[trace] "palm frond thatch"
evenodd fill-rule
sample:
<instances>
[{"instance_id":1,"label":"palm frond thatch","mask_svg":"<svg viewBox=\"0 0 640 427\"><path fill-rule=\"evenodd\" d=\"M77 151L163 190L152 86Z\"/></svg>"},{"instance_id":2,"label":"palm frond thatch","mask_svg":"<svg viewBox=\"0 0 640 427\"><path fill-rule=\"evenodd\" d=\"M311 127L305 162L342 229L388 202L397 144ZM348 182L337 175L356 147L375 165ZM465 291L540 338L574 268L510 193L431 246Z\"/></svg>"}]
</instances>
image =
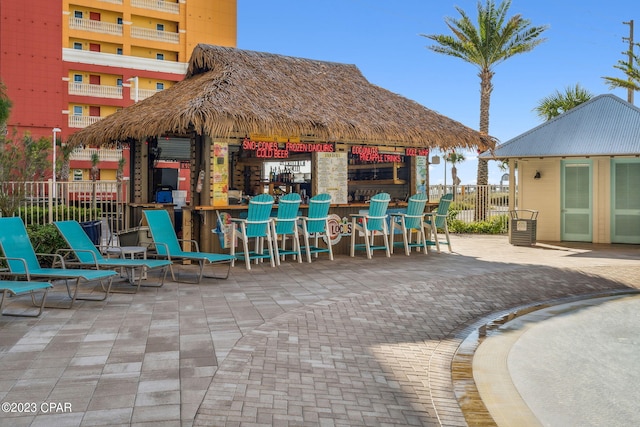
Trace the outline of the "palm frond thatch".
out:
<instances>
[{"instance_id":1,"label":"palm frond thatch","mask_svg":"<svg viewBox=\"0 0 640 427\"><path fill-rule=\"evenodd\" d=\"M416 102L369 83L355 66L217 46L200 44L194 49L185 78L174 86L108 117L70 136L68 141L70 145L84 144L99 145L118 140L138 139L170 133L186 135L193 131L213 137L226 138L236 134L308 135L329 141L357 141L361 143L392 144L419 147L478 147L483 149L493 147L493 140L451 119L426 108Z\"/></svg>"}]
</instances>

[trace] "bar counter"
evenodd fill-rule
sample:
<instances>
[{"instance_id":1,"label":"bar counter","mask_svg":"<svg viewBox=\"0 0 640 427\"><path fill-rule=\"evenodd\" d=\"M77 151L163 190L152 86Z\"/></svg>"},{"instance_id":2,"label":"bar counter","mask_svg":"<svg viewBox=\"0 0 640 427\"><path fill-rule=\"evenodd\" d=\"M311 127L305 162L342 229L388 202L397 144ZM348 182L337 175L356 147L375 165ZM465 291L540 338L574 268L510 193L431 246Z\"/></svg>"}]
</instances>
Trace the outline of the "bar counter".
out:
<instances>
[{"instance_id":1,"label":"bar counter","mask_svg":"<svg viewBox=\"0 0 640 427\"><path fill-rule=\"evenodd\" d=\"M186 240L194 239L199 242L201 252L219 252L228 253L228 249L223 249L220 243L218 235L211 231L217 227L217 216L216 211L229 213L233 217L239 217L240 213L248 209L248 204L235 204L237 205L183 207L183 233L182 238ZM356 203L331 205L329 212L332 239L334 243L332 247L334 254L348 254L350 242L350 227L351 221L350 214L368 210L369 204L362 202L354 202ZM391 201L388 208L390 212L403 210L407 206L407 202L399 202ZM301 216L306 216L308 205L300 205ZM429 211L438 205L434 201L427 204L426 210ZM185 225L193 222L193 236L191 232L191 228ZM274 204L274 209L277 209L277 204Z\"/></svg>"}]
</instances>

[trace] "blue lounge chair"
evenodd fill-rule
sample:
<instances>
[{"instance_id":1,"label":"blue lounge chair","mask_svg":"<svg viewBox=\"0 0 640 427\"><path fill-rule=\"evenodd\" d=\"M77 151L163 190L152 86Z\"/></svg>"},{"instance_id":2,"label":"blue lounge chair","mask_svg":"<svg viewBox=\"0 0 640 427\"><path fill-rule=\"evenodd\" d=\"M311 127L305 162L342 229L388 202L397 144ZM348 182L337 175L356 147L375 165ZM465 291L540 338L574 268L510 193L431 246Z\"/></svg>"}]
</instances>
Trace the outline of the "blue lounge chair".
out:
<instances>
[{"instance_id":1,"label":"blue lounge chair","mask_svg":"<svg viewBox=\"0 0 640 427\"><path fill-rule=\"evenodd\" d=\"M143 214L148 224L152 239L152 244L157 253L156 257L168 259L171 263L169 267L174 281L178 281L175 276L172 263L178 260L184 260L197 261L199 265L199 271L198 280L192 283L200 283L203 276L205 264L215 265L220 264L228 264L227 272L225 276L211 276L217 279L227 279L229 274L230 265L235 258L234 256L225 254L200 252L198 243L194 240L188 240L196 251L185 251L179 246L182 241L177 238L172 222L167 211L163 209L158 210L143 210Z\"/></svg>"},{"instance_id":2,"label":"blue lounge chair","mask_svg":"<svg viewBox=\"0 0 640 427\"><path fill-rule=\"evenodd\" d=\"M331 201L331 195L326 193L322 193L313 197L309 200L307 216L300 217L303 236L305 244L304 248L309 264L311 261L311 253L317 257L319 253L329 253L330 260L334 260L333 256L332 247L328 233L329 229L328 218L328 213ZM319 237L324 237L326 247L319 246ZM314 244L310 245L310 238L313 234L314 240Z\"/></svg>"},{"instance_id":3,"label":"blue lounge chair","mask_svg":"<svg viewBox=\"0 0 640 427\"><path fill-rule=\"evenodd\" d=\"M24 317L37 317L41 314L44 307L48 290L53 286L52 284L47 282L27 281L14 281L0 280L0 292L2 293L2 297L0 300L0 311L2 315ZM30 293L33 305L38 306L36 302L35 295L36 291L42 291L41 301L39 305L39 309L36 314L20 312L6 312L2 309L6 296L16 296Z\"/></svg>"},{"instance_id":4,"label":"blue lounge chair","mask_svg":"<svg viewBox=\"0 0 640 427\"><path fill-rule=\"evenodd\" d=\"M404 245L405 253L409 257L412 247L421 248L427 254L427 246L426 244L427 238L425 222L425 208L427 200L427 193L417 193L409 198L406 211L402 213L390 213L391 220L390 241L390 249L392 254L395 246ZM395 233L396 229L403 235L403 242L394 242ZM413 240L413 233L416 232L416 241Z\"/></svg>"},{"instance_id":5,"label":"blue lounge chair","mask_svg":"<svg viewBox=\"0 0 640 427\"><path fill-rule=\"evenodd\" d=\"M25 278L28 282L37 279L45 279L49 281L58 280L64 280L71 303L67 308L71 308L76 300L103 301L109 296L113 278L117 273L113 271L98 271L86 269L70 269L64 268L64 260L60 254L36 254L31 243L22 219L18 217L10 218L0 218L0 246L5 256L0 259L5 260L9 271L3 274ZM92 283L100 281L105 296L98 297L78 296L79 283ZM54 261L51 265L56 265L57 260L63 268L42 268L38 260L37 255L53 257ZM75 286L72 294L68 281L73 281ZM109 282L106 288L104 281Z\"/></svg>"},{"instance_id":6,"label":"blue lounge chair","mask_svg":"<svg viewBox=\"0 0 640 427\"><path fill-rule=\"evenodd\" d=\"M387 210L390 199L389 193L378 193L371 198L369 202L369 209L367 213L351 214L352 220L351 248L350 254L353 258L356 249L366 249L367 258L371 259L373 250L385 249L387 257L390 257L389 241L388 239ZM374 243L376 236L382 236L384 241L384 246L376 246ZM355 244L358 234L362 234L365 240L365 244Z\"/></svg>"},{"instance_id":7,"label":"blue lounge chair","mask_svg":"<svg viewBox=\"0 0 640 427\"><path fill-rule=\"evenodd\" d=\"M97 270L106 269L125 269L131 282L137 277L137 286L133 292L129 292L122 290L112 289L111 293L133 293L138 291L141 286L161 287L164 283L171 262L167 260L135 259L125 259L124 254L120 250L121 258L105 258L96 247L81 226L77 221L70 220L53 222L71 249L61 249L58 253L63 253L72 254L75 258L72 263L83 268L93 268ZM161 282L155 285L141 284L142 278L146 276L147 271L161 269ZM66 264L70 266L70 261L65 257ZM110 247L110 250L117 250L117 247Z\"/></svg>"},{"instance_id":8,"label":"blue lounge chair","mask_svg":"<svg viewBox=\"0 0 640 427\"><path fill-rule=\"evenodd\" d=\"M443 196L440 200L437 209L433 212L426 214L425 219L425 225L428 229L430 239L425 243L429 246L436 246L438 252L440 252L440 243L447 243L450 252L452 252L447 222L448 211L453 198L453 194L449 193ZM445 234L445 241L439 242L438 229L444 230Z\"/></svg>"},{"instance_id":9,"label":"blue lounge chair","mask_svg":"<svg viewBox=\"0 0 640 427\"><path fill-rule=\"evenodd\" d=\"M277 261L278 265L280 259L285 260L286 255L293 255L297 258L298 262L302 262L298 229L299 209L301 201L300 195L296 193L291 193L279 198L278 203L277 216L272 218L272 232L274 241L274 245L277 249L278 243L278 237L281 236L281 245L278 249L279 258ZM288 237L291 237L292 243L290 249L287 249L287 243Z\"/></svg>"},{"instance_id":10,"label":"blue lounge chair","mask_svg":"<svg viewBox=\"0 0 640 427\"><path fill-rule=\"evenodd\" d=\"M274 201L273 197L267 194L261 194L250 199L247 215L247 219L235 218L230 219L234 225L232 235L231 254L236 255L235 249L236 243L236 239L241 239L243 246L243 252L237 254L237 257L245 260L246 269L251 270L251 260L255 260L256 263L263 259L270 259L271 266L275 267L278 258L277 245L274 249L272 230L272 220L270 216ZM255 250L249 250L249 239L255 239ZM264 243L267 242L268 250L269 251L265 252Z\"/></svg>"}]
</instances>

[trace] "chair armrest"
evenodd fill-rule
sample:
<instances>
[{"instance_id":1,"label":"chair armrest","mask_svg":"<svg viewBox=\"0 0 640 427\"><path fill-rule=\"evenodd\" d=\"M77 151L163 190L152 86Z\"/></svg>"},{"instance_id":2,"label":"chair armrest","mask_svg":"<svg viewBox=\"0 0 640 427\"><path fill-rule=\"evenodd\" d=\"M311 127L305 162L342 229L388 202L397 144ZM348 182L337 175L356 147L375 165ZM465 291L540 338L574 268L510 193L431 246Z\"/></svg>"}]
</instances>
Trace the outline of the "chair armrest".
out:
<instances>
[{"instance_id":1,"label":"chair armrest","mask_svg":"<svg viewBox=\"0 0 640 427\"><path fill-rule=\"evenodd\" d=\"M55 254L41 253L36 253L36 256L45 257L52 257L55 259L52 261L52 265L54 265L57 259L59 260L61 264L61 268L66 268L65 263L63 258L60 254L54 253Z\"/></svg>"},{"instance_id":2,"label":"chair armrest","mask_svg":"<svg viewBox=\"0 0 640 427\"><path fill-rule=\"evenodd\" d=\"M188 242L195 246L195 252L200 252L199 247L199 245L197 241L192 239L178 239L178 241L179 243Z\"/></svg>"},{"instance_id":3,"label":"chair armrest","mask_svg":"<svg viewBox=\"0 0 640 427\"><path fill-rule=\"evenodd\" d=\"M170 253L168 249L168 245L164 243L159 242L155 242L151 245L148 245L148 249L152 246L156 247L155 248L155 253L150 253L146 254L150 257L163 259L165 258L171 261L172 259ZM163 247L166 254L162 254L157 251L158 246L159 247Z\"/></svg>"},{"instance_id":4,"label":"chair armrest","mask_svg":"<svg viewBox=\"0 0 640 427\"><path fill-rule=\"evenodd\" d=\"M11 261L13 260L22 262L24 269L25 273L15 273L11 271L3 271L3 274L19 277L20 276L26 276L26 280L31 280L29 271L28 266L25 259L21 258L11 257L0 257L0 261Z\"/></svg>"}]
</instances>

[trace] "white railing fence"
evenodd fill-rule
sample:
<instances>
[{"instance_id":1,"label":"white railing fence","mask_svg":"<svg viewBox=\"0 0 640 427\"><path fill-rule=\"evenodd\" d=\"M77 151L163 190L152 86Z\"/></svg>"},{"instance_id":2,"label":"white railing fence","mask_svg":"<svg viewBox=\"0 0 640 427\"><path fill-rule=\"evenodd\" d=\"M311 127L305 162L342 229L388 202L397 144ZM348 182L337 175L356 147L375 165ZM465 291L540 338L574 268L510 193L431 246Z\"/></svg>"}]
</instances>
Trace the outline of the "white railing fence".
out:
<instances>
[{"instance_id":1,"label":"white railing fence","mask_svg":"<svg viewBox=\"0 0 640 427\"><path fill-rule=\"evenodd\" d=\"M129 213L126 202L127 198L127 183L114 181L84 181L54 182L50 180L46 182L6 182L0 184L0 213L4 216L18 215L22 217L27 225L37 224L42 225L64 220L76 220L80 222L102 221L102 241L108 240L112 233L116 233L129 228Z\"/></svg>"},{"instance_id":2,"label":"white railing fence","mask_svg":"<svg viewBox=\"0 0 640 427\"><path fill-rule=\"evenodd\" d=\"M27 224L46 224L54 221L74 219L82 222L102 220L110 233L116 233L130 228L130 212L127 205L128 195L126 182L108 181L85 181L49 182L10 182L0 183L0 214L7 215L17 211ZM450 208L456 219L468 223L476 221L478 217L478 195L482 195L480 203L484 205L485 220L501 222L506 233L508 225L509 187L500 185L477 186L473 185L449 186L436 185L429 187L429 200L436 203L444 194L453 193L454 199Z\"/></svg>"},{"instance_id":3,"label":"white railing fence","mask_svg":"<svg viewBox=\"0 0 640 427\"><path fill-rule=\"evenodd\" d=\"M446 186L440 185L429 186L429 201L438 201L444 194L451 193L454 195L453 201L450 207L450 212L454 210L453 215L455 219L468 223L480 220L493 221L499 221L502 225L502 229L506 234L508 227L509 205L509 185L489 185L485 186L471 185Z\"/></svg>"}]
</instances>

